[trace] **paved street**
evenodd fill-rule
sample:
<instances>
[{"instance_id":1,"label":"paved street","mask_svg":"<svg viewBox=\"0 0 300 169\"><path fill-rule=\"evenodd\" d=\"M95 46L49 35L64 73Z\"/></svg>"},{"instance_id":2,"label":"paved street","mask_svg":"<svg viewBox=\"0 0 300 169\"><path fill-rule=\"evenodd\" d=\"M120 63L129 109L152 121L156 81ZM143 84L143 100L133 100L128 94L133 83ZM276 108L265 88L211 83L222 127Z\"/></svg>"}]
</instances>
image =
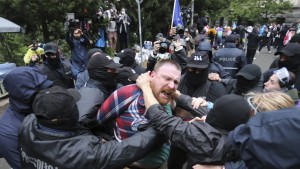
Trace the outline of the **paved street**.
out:
<instances>
[{"instance_id":1,"label":"paved street","mask_svg":"<svg viewBox=\"0 0 300 169\"><path fill-rule=\"evenodd\" d=\"M256 58L253 63L259 65L261 68L263 73L265 71L269 68L270 63L271 64L275 57L274 55L275 49L272 49L272 53L271 54L269 53L268 52L266 47L264 47L261 52L260 54L256 54L255 58ZM6 162L3 158L0 158L0 169L10 169L9 165ZM1 117L4 110L5 106L2 106L9 101L6 100L8 99L1 99L0 102L0 115Z\"/></svg>"},{"instance_id":2,"label":"paved street","mask_svg":"<svg viewBox=\"0 0 300 169\"><path fill-rule=\"evenodd\" d=\"M256 64L260 66L262 70L262 72L265 72L269 67L272 62L276 57L277 56L274 56L275 51L276 53L276 49L271 48L272 52L273 53L268 53L267 48L265 47L261 50L260 54L256 54L255 57L256 58L253 63Z\"/></svg>"}]
</instances>

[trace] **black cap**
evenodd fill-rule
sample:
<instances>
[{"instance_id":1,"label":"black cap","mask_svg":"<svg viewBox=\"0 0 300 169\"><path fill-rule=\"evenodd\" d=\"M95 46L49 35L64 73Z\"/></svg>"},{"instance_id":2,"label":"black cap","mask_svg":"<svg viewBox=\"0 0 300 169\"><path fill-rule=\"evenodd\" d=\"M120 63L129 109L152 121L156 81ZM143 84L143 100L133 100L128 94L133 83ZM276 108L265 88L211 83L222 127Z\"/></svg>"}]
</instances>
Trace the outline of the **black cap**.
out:
<instances>
[{"instance_id":1,"label":"black cap","mask_svg":"<svg viewBox=\"0 0 300 169\"><path fill-rule=\"evenodd\" d=\"M298 43L288 43L286 46L279 51L274 53L276 54L275 55L283 54L289 57L292 56L296 55L300 55L300 44Z\"/></svg>"},{"instance_id":2,"label":"black cap","mask_svg":"<svg viewBox=\"0 0 300 169\"><path fill-rule=\"evenodd\" d=\"M193 54L189 57L187 59L187 67L195 68L199 68L203 69L208 67L209 63L209 57L207 53L203 51L198 51L200 52L197 52Z\"/></svg>"},{"instance_id":3,"label":"black cap","mask_svg":"<svg viewBox=\"0 0 300 169\"><path fill-rule=\"evenodd\" d=\"M57 44L53 42L48 42L50 43L46 43L44 47L44 53L57 53L58 49L58 45Z\"/></svg>"},{"instance_id":4,"label":"black cap","mask_svg":"<svg viewBox=\"0 0 300 169\"><path fill-rule=\"evenodd\" d=\"M43 90L36 96L32 106L33 108L33 112L36 116L40 124L46 127L57 129L72 129L77 126L79 117L79 115L76 103L80 98L80 93L75 89L66 89L59 86L55 86L50 88Z\"/></svg>"},{"instance_id":5,"label":"black cap","mask_svg":"<svg viewBox=\"0 0 300 169\"><path fill-rule=\"evenodd\" d=\"M97 69L105 67L105 68L109 68L116 69L121 67L123 65L121 64L115 63L112 58L108 55L104 53L97 53L97 54L90 58L90 59L87 66L88 69Z\"/></svg>"},{"instance_id":6,"label":"black cap","mask_svg":"<svg viewBox=\"0 0 300 169\"><path fill-rule=\"evenodd\" d=\"M117 54L117 57L122 58L128 57L135 58L136 53L135 52L134 50L130 48L127 48L121 51L121 52Z\"/></svg>"},{"instance_id":7,"label":"black cap","mask_svg":"<svg viewBox=\"0 0 300 169\"><path fill-rule=\"evenodd\" d=\"M118 79L125 79L125 78L130 80L132 82L136 82L136 78L137 79L139 75L137 74L136 73L132 68L128 67L124 67L116 69L118 70Z\"/></svg>"},{"instance_id":8,"label":"black cap","mask_svg":"<svg viewBox=\"0 0 300 169\"><path fill-rule=\"evenodd\" d=\"M90 59L91 57L92 56L97 53L99 53L99 54L104 52L99 48L94 48L90 49L87 53L87 58Z\"/></svg>"},{"instance_id":9,"label":"black cap","mask_svg":"<svg viewBox=\"0 0 300 169\"><path fill-rule=\"evenodd\" d=\"M245 66L235 75L237 76L241 76L248 80L250 80L259 79L261 76L262 75L261 68L255 64L249 64Z\"/></svg>"},{"instance_id":10,"label":"black cap","mask_svg":"<svg viewBox=\"0 0 300 169\"><path fill-rule=\"evenodd\" d=\"M239 125L247 122L250 117L250 113L251 109L249 105L246 100L244 100L242 96L240 96L232 94L228 94L219 98L215 101L214 106L209 112L206 118L206 122L210 124L211 126L228 131L232 130Z\"/></svg>"}]
</instances>

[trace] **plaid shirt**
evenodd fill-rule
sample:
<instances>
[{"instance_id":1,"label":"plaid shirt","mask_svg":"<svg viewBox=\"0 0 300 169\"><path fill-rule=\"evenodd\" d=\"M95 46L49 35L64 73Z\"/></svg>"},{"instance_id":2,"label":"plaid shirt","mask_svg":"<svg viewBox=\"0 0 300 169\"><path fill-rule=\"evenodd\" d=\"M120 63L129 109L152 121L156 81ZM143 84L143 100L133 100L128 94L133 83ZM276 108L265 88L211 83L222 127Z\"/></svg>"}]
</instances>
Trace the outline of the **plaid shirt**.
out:
<instances>
[{"instance_id":1,"label":"plaid shirt","mask_svg":"<svg viewBox=\"0 0 300 169\"><path fill-rule=\"evenodd\" d=\"M122 140L132 136L133 135L138 132L138 125L148 123L148 120L144 116L145 110L144 99L141 91L135 84L131 85L125 86L117 90L108 97L102 105L98 112L97 116L97 120L101 123L110 120L116 120L116 125L114 130L115 134L117 140Z\"/></svg>"}]
</instances>

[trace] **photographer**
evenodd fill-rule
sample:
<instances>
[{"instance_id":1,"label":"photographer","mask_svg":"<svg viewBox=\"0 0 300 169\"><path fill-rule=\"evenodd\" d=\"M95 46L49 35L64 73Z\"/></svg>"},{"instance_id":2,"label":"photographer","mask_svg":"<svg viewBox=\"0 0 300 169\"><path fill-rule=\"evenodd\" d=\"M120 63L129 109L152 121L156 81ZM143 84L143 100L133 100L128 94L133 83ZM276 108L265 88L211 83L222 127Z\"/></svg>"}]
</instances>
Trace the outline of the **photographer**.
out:
<instances>
[{"instance_id":1,"label":"photographer","mask_svg":"<svg viewBox=\"0 0 300 169\"><path fill-rule=\"evenodd\" d=\"M174 44L175 49L173 53L172 54L169 52L170 46L170 42L164 38L162 38L164 37L156 38L161 39L154 42L154 50L150 57L149 57L147 65L147 71L152 71L153 68L156 62L161 59L170 59L170 58L179 64L182 70L182 75L185 71L186 63L187 63L186 58L186 52L185 48L181 45L181 41L179 35L173 37L173 41L172 44Z\"/></svg>"},{"instance_id":2,"label":"photographer","mask_svg":"<svg viewBox=\"0 0 300 169\"><path fill-rule=\"evenodd\" d=\"M152 52L149 58L148 57L147 67L146 71L152 71L156 62L162 59L169 59L171 58L171 54L168 51L170 43L163 37L162 33L158 33L156 37L156 41L154 43L154 47Z\"/></svg>"},{"instance_id":3,"label":"photographer","mask_svg":"<svg viewBox=\"0 0 300 169\"><path fill-rule=\"evenodd\" d=\"M109 23L106 29L107 29L109 44L109 46L115 50L116 50L117 38L117 22L116 22L119 18L117 14L117 12L116 8L114 4L110 4L111 6L111 8L110 9L105 11L105 17L108 18L109 22Z\"/></svg>"},{"instance_id":4,"label":"photographer","mask_svg":"<svg viewBox=\"0 0 300 169\"><path fill-rule=\"evenodd\" d=\"M129 40L129 26L131 22L131 21L130 17L126 14L126 10L127 9L123 8L122 7L121 12L119 15L119 19L118 22L119 26L118 30L119 36L120 46L120 50L127 48L128 48Z\"/></svg>"},{"instance_id":5,"label":"photographer","mask_svg":"<svg viewBox=\"0 0 300 169\"><path fill-rule=\"evenodd\" d=\"M71 57L70 61L71 63L72 69L71 69L73 77L75 77L76 78L78 73L83 71L86 70L88 59L86 56L87 52L87 45L91 43L90 42L89 38L85 35L83 33L81 29L77 28L70 34L68 31L66 35L66 40L70 47L71 51Z\"/></svg>"},{"instance_id":6,"label":"photographer","mask_svg":"<svg viewBox=\"0 0 300 169\"><path fill-rule=\"evenodd\" d=\"M188 57L192 56L190 55L194 53L195 53L195 41L192 36L191 37L190 30L187 28L185 28L184 34L187 48L188 55L187 53Z\"/></svg>"},{"instance_id":7,"label":"photographer","mask_svg":"<svg viewBox=\"0 0 300 169\"><path fill-rule=\"evenodd\" d=\"M39 63L40 62L41 56L44 52L44 49L38 46L38 43L35 41L33 41L31 45L30 45L28 50L23 59L26 66L27 65L31 67L34 67L36 63Z\"/></svg>"}]
</instances>

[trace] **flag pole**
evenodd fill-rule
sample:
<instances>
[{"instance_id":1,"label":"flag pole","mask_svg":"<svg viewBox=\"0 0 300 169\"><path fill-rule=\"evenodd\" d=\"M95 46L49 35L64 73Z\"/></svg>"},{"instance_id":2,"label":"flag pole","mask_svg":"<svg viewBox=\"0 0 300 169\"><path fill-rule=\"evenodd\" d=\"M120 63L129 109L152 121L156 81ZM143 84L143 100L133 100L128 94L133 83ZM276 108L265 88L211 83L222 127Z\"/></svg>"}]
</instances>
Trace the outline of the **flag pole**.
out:
<instances>
[{"instance_id":1,"label":"flag pole","mask_svg":"<svg viewBox=\"0 0 300 169\"><path fill-rule=\"evenodd\" d=\"M171 29L173 27L174 17L175 9L175 5L177 0L174 0L173 12L172 16Z\"/></svg>"}]
</instances>

